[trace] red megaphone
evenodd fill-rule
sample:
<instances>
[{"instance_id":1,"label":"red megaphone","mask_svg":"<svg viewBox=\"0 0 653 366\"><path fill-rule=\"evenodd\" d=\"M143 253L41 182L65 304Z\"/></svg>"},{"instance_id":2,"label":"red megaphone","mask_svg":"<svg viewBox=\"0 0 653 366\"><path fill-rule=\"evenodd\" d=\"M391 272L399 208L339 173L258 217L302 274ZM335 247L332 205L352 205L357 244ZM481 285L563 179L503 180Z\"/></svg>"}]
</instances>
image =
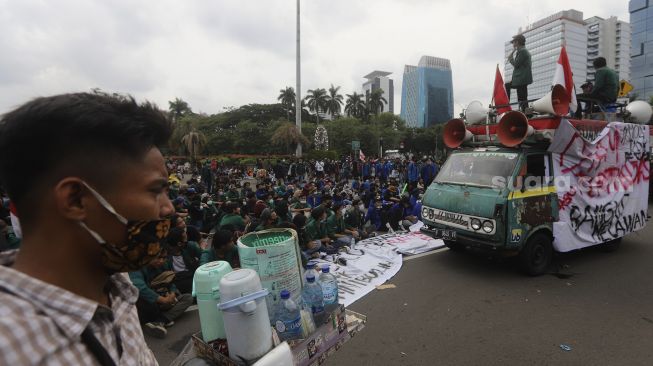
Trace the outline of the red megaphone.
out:
<instances>
[{"instance_id":1,"label":"red megaphone","mask_svg":"<svg viewBox=\"0 0 653 366\"><path fill-rule=\"evenodd\" d=\"M528 124L528 118L522 113L518 111L508 111L500 120L497 130L497 136L502 145L509 147L513 147L518 145L523 142L526 138L534 133L533 127Z\"/></svg>"},{"instance_id":2,"label":"red megaphone","mask_svg":"<svg viewBox=\"0 0 653 366\"><path fill-rule=\"evenodd\" d=\"M466 128L464 120L455 118L457 119L452 119L447 122L443 129L443 139L446 146L453 149L459 147L462 143L471 139L473 134L468 130Z\"/></svg>"}]
</instances>

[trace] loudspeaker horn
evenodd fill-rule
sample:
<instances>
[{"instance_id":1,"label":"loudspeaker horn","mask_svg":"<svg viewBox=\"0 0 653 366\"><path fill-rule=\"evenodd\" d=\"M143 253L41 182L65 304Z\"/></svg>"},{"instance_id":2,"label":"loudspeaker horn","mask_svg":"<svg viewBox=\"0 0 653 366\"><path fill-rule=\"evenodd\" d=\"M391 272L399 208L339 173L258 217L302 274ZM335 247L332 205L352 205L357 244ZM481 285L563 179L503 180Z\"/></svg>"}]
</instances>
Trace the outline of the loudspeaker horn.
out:
<instances>
[{"instance_id":1,"label":"loudspeaker horn","mask_svg":"<svg viewBox=\"0 0 653 366\"><path fill-rule=\"evenodd\" d=\"M558 116L563 116L568 114L569 110L570 98L563 85L555 84L551 91L541 98L533 102L533 109L538 112L552 114Z\"/></svg>"},{"instance_id":2,"label":"loudspeaker horn","mask_svg":"<svg viewBox=\"0 0 653 366\"><path fill-rule=\"evenodd\" d=\"M522 143L526 138L534 133L533 127L529 125L527 116L518 111L508 111L500 120L497 130L497 136L502 145L509 147L513 147Z\"/></svg>"},{"instance_id":3,"label":"loudspeaker horn","mask_svg":"<svg viewBox=\"0 0 653 366\"><path fill-rule=\"evenodd\" d=\"M485 122L487 117L488 109L484 107L480 101L475 100L470 103L467 107L465 111L465 119L466 123L471 124L477 124L483 122Z\"/></svg>"},{"instance_id":4,"label":"loudspeaker horn","mask_svg":"<svg viewBox=\"0 0 653 366\"><path fill-rule=\"evenodd\" d=\"M640 100L641 101L634 101L630 103L626 106L626 109L629 113L627 118L629 122L641 124L646 124L651 118L653 111L650 104Z\"/></svg>"},{"instance_id":5,"label":"loudspeaker horn","mask_svg":"<svg viewBox=\"0 0 653 366\"><path fill-rule=\"evenodd\" d=\"M461 119L456 118L451 120L447 122L443 129L443 139L446 146L453 149L459 147L462 143L471 139L473 134L468 130L466 128L464 121Z\"/></svg>"}]
</instances>

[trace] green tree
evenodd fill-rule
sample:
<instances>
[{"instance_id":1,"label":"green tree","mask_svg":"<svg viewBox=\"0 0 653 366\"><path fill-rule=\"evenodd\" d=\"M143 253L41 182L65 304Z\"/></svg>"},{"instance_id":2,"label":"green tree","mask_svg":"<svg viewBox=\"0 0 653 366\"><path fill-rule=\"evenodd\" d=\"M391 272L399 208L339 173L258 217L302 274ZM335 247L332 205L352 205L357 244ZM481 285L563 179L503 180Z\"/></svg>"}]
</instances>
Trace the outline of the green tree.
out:
<instances>
[{"instance_id":1,"label":"green tree","mask_svg":"<svg viewBox=\"0 0 653 366\"><path fill-rule=\"evenodd\" d=\"M318 89L308 90L306 100L307 105L310 110L314 112L316 117L316 120L319 124L319 115L320 111L324 111L326 109L327 95L327 91L322 88L316 88Z\"/></svg>"},{"instance_id":2,"label":"green tree","mask_svg":"<svg viewBox=\"0 0 653 366\"><path fill-rule=\"evenodd\" d=\"M384 107L384 103L387 104L387 100L383 97L384 91L381 89L374 89L371 93L367 94L367 109L371 114L376 115L383 112Z\"/></svg>"},{"instance_id":3,"label":"green tree","mask_svg":"<svg viewBox=\"0 0 653 366\"><path fill-rule=\"evenodd\" d=\"M310 140L297 130L296 125L291 123L287 121L283 121L276 129L272 135L271 140L273 144L285 148L284 152L288 153L292 153L295 149L300 142L303 146L307 146L310 144Z\"/></svg>"},{"instance_id":4,"label":"green tree","mask_svg":"<svg viewBox=\"0 0 653 366\"><path fill-rule=\"evenodd\" d=\"M192 111L188 103L179 98L175 98L175 101L169 101L169 110L172 116L174 121L176 121L180 118L186 115L192 114Z\"/></svg>"},{"instance_id":5,"label":"green tree","mask_svg":"<svg viewBox=\"0 0 653 366\"><path fill-rule=\"evenodd\" d=\"M290 120L290 115L295 105L296 95L294 91L294 88L290 87L285 88L280 90L280 94L277 98L287 111L287 119Z\"/></svg>"},{"instance_id":6,"label":"green tree","mask_svg":"<svg viewBox=\"0 0 653 366\"><path fill-rule=\"evenodd\" d=\"M193 129L181 138L181 142L184 147L187 154L193 162L196 161L198 155L200 155L207 143L207 139L205 135L197 130Z\"/></svg>"},{"instance_id":7,"label":"green tree","mask_svg":"<svg viewBox=\"0 0 653 366\"><path fill-rule=\"evenodd\" d=\"M365 110L365 102L363 99L363 95L355 92L352 94L346 94L347 99L345 105L345 112L347 116L361 118L364 116Z\"/></svg>"},{"instance_id":8,"label":"green tree","mask_svg":"<svg viewBox=\"0 0 653 366\"><path fill-rule=\"evenodd\" d=\"M326 100L326 112L337 118L341 114L341 110L343 103L343 95L339 94L340 86L334 87L332 83L328 91L328 94Z\"/></svg>"}]
</instances>

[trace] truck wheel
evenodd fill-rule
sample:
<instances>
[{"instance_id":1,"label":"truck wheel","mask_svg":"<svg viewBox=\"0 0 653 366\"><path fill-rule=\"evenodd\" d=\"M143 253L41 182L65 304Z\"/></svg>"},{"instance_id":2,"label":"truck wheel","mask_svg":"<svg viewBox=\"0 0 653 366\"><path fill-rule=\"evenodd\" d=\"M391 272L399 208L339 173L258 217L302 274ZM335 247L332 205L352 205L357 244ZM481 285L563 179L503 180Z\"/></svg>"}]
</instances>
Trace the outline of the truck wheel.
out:
<instances>
[{"instance_id":1,"label":"truck wheel","mask_svg":"<svg viewBox=\"0 0 653 366\"><path fill-rule=\"evenodd\" d=\"M616 251L620 246L622 241L622 238L619 238L612 240L602 244L598 247L604 252L609 253Z\"/></svg>"},{"instance_id":2,"label":"truck wheel","mask_svg":"<svg viewBox=\"0 0 653 366\"><path fill-rule=\"evenodd\" d=\"M465 246L460 243L449 241L445 240L444 242L446 247L455 252L462 252L465 250Z\"/></svg>"},{"instance_id":3,"label":"truck wheel","mask_svg":"<svg viewBox=\"0 0 653 366\"><path fill-rule=\"evenodd\" d=\"M544 274L550 264L553 253L553 249L551 239L549 236L543 233L537 233L530 237L525 246L521 251L519 255L519 261L524 272L532 276L538 276Z\"/></svg>"}]
</instances>

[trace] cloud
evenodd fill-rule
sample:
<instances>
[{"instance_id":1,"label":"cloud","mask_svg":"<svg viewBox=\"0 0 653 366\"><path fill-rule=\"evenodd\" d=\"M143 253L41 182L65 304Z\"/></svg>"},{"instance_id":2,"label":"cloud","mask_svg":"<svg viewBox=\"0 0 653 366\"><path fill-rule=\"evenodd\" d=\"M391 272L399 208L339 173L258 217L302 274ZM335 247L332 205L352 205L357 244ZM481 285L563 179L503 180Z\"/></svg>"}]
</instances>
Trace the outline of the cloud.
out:
<instances>
[{"instance_id":1,"label":"cloud","mask_svg":"<svg viewBox=\"0 0 653 366\"><path fill-rule=\"evenodd\" d=\"M153 100L163 108L175 97L184 98L196 112L218 113L226 106L275 102L281 88L295 85L295 0L204 0L84 1L0 0L0 114L33 97L100 87L105 90L131 93L139 99ZM417 63L423 54L446 58L452 62L456 111L474 99L489 102L494 72L497 62L502 68L504 42L529 23L564 9L574 8L585 12L585 17L616 15L628 21L627 2L596 0L588 10L586 2L554 0L546 2L510 0L470 1L394 0L302 0L302 93L313 88L340 85L344 95L361 90L364 75L374 70L390 70L395 81L395 113L400 111L403 66Z\"/></svg>"}]
</instances>

